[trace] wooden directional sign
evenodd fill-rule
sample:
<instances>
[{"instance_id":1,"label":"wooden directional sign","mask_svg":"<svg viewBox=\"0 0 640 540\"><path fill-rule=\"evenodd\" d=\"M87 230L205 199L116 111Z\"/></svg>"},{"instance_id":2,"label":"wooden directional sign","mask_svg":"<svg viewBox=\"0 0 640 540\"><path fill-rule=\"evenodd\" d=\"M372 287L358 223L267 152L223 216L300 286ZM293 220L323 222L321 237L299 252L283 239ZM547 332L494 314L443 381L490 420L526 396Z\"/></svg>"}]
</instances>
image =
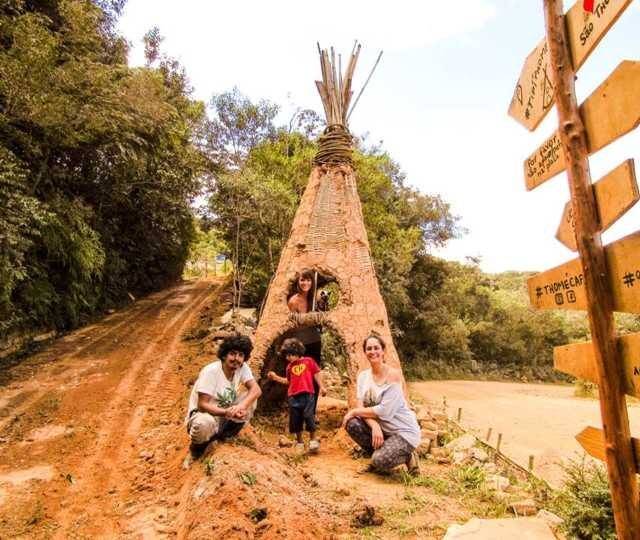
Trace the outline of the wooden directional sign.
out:
<instances>
[{"instance_id":1,"label":"wooden directional sign","mask_svg":"<svg viewBox=\"0 0 640 540\"><path fill-rule=\"evenodd\" d=\"M544 38L526 59L516 86L509 110L509 114L529 130L534 130L539 124L553 105L554 88L550 80L548 46ZM631 0L612 0L597 2L593 13L586 12L583 8L583 0L578 0L565 16L569 44L574 68L576 72L606 33L631 2Z\"/></svg>"},{"instance_id":2,"label":"wooden directional sign","mask_svg":"<svg viewBox=\"0 0 640 540\"><path fill-rule=\"evenodd\" d=\"M640 195L636 181L634 163L633 159L629 159L594 184L593 188L600 221L600 232L605 231L632 207L639 200ZM565 206L562 218L556 236L559 241L573 251L577 251L573 214L571 202L567 202Z\"/></svg>"},{"instance_id":3,"label":"wooden directional sign","mask_svg":"<svg viewBox=\"0 0 640 540\"><path fill-rule=\"evenodd\" d=\"M585 342L554 347L554 367L561 372L598 384L598 376L595 353L592 342ZM623 389L626 394L636 397L640 397L640 332L617 337L617 344L620 355L621 369L623 380Z\"/></svg>"},{"instance_id":4,"label":"wooden directional sign","mask_svg":"<svg viewBox=\"0 0 640 540\"><path fill-rule=\"evenodd\" d=\"M602 461L605 461L605 440L603 431L597 428L589 426L575 437L585 451L593 457ZM632 437L632 447L636 465L636 472L640 472L638 465L640 462L640 440Z\"/></svg>"},{"instance_id":5,"label":"wooden directional sign","mask_svg":"<svg viewBox=\"0 0 640 540\"><path fill-rule=\"evenodd\" d=\"M579 258L531 277L527 280L530 302L535 309L553 309L586 310L587 306L582 265ZM640 313L640 230L605 247L605 255L609 272L608 276L613 298L613 311Z\"/></svg>"},{"instance_id":6,"label":"wooden directional sign","mask_svg":"<svg viewBox=\"0 0 640 540\"><path fill-rule=\"evenodd\" d=\"M640 122L640 99L638 99L638 88L640 88L640 62L623 61L607 79L604 83L599 86L579 108L587 134L589 155L594 153L635 128ZM557 131L524 161L524 171L527 190L531 190L562 171L565 167L564 153L561 148L559 135Z\"/></svg>"}]
</instances>

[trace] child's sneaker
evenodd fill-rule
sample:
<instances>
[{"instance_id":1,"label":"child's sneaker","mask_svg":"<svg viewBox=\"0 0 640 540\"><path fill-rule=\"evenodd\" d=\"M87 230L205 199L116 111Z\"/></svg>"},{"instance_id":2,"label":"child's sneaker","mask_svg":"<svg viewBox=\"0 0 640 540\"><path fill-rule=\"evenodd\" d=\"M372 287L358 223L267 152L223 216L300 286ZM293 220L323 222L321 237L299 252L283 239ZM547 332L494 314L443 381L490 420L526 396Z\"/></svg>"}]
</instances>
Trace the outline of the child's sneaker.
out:
<instances>
[{"instance_id":1,"label":"child's sneaker","mask_svg":"<svg viewBox=\"0 0 640 540\"><path fill-rule=\"evenodd\" d=\"M420 473L420 469L419 458L416 451L412 451L406 464L407 468L408 474L412 476L418 476Z\"/></svg>"},{"instance_id":2,"label":"child's sneaker","mask_svg":"<svg viewBox=\"0 0 640 540\"><path fill-rule=\"evenodd\" d=\"M296 443L294 447L295 451L300 454L304 453L305 449L304 443Z\"/></svg>"},{"instance_id":3,"label":"child's sneaker","mask_svg":"<svg viewBox=\"0 0 640 540\"><path fill-rule=\"evenodd\" d=\"M314 454L318 453L320 448L320 444L318 440L311 440L309 444L309 452Z\"/></svg>"}]
</instances>

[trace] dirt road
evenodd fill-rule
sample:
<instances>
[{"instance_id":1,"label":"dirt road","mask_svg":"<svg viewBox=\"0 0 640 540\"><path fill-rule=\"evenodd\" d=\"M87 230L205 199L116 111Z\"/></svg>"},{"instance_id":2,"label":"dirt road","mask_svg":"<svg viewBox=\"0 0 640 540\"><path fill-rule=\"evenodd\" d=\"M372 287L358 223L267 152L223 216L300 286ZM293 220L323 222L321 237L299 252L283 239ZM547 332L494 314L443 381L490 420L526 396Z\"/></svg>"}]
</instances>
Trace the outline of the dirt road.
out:
<instances>
[{"instance_id":1,"label":"dirt road","mask_svg":"<svg viewBox=\"0 0 640 540\"><path fill-rule=\"evenodd\" d=\"M353 444L340 426L347 403L321 399L319 409L322 450L318 456L300 455L279 443L286 432L286 413L259 416L232 441L217 445L187 470L181 467L189 442L183 424L187 395L200 368L215 356L215 345L208 333L213 321L227 309L221 282L187 282L139 301L129 307L49 345L39 353L0 373L0 538L187 538L191 539L228 538L361 538L351 526L354 513L368 503L384 515L384 525L375 531L362 530L362 537L407 538L441 538L450 522L464 522L474 515L495 516L504 512L504 502L457 493L450 467L424 462L425 477L409 481L399 473L386 477L360 472L369 460L354 460L350 454Z\"/></svg>"},{"instance_id":2,"label":"dirt road","mask_svg":"<svg viewBox=\"0 0 640 540\"><path fill-rule=\"evenodd\" d=\"M144 494L162 482L163 471L153 467L155 447L147 443L165 430L176 427L183 412L184 382L180 376L182 336L218 284L202 281L183 284L141 300L131 307L59 340L39 354L3 373L0 392L0 503L5 511L0 521L0 537L24 536L67 537L118 536L128 531L145 531L144 514L136 511L144 502ZM162 450L168 454L176 453L175 446L167 446ZM167 514L167 510L157 507L148 510ZM135 515L138 522L134 523L127 517Z\"/></svg>"},{"instance_id":3,"label":"dirt road","mask_svg":"<svg viewBox=\"0 0 640 540\"><path fill-rule=\"evenodd\" d=\"M574 397L574 388L570 386L471 381L430 381L410 384L412 393L440 404L445 396L450 415L456 415L458 408L462 408L462 425L484 440L488 428L492 428L491 444L495 447L498 433L503 433L501 450L520 465L527 467L529 456L534 455L534 472L552 485L558 486L562 477L562 470L559 464L562 460L582 455L583 451L574 437L588 425L597 427L601 426L598 400ZM633 404L629 408L632 435L640 434L640 406Z\"/></svg>"}]
</instances>

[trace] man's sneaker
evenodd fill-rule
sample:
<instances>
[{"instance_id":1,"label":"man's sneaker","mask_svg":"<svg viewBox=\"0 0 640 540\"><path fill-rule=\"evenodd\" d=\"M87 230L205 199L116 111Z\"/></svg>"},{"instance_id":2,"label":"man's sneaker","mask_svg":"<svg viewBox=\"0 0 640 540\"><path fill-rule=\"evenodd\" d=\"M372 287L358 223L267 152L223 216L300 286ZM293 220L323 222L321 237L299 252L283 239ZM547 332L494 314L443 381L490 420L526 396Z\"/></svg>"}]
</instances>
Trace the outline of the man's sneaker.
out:
<instances>
[{"instance_id":1,"label":"man's sneaker","mask_svg":"<svg viewBox=\"0 0 640 540\"><path fill-rule=\"evenodd\" d=\"M301 454L304 453L305 449L304 443L296 443L294 447L294 448L296 452Z\"/></svg>"},{"instance_id":2,"label":"man's sneaker","mask_svg":"<svg viewBox=\"0 0 640 540\"><path fill-rule=\"evenodd\" d=\"M189 449L190 456L192 460L196 460L200 458L204 453L208 445L208 443L197 444L191 443Z\"/></svg>"},{"instance_id":3,"label":"man's sneaker","mask_svg":"<svg viewBox=\"0 0 640 540\"><path fill-rule=\"evenodd\" d=\"M420 469L419 458L416 451L412 451L406 464L407 466L408 473L413 476L416 476L420 474Z\"/></svg>"},{"instance_id":4,"label":"man's sneaker","mask_svg":"<svg viewBox=\"0 0 640 540\"><path fill-rule=\"evenodd\" d=\"M311 440L309 444L309 452L314 454L318 453L320 448L320 444L318 440Z\"/></svg>"}]
</instances>

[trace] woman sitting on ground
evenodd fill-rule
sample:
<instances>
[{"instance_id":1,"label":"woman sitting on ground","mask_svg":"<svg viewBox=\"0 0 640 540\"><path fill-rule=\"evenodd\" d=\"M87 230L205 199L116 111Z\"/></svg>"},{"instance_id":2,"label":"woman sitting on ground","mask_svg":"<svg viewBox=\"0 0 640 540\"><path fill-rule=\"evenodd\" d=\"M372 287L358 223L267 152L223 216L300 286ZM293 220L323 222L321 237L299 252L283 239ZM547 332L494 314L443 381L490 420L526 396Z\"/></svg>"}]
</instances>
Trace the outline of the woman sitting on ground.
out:
<instances>
[{"instance_id":1,"label":"woman sitting on ground","mask_svg":"<svg viewBox=\"0 0 640 540\"><path fill-rule=\"evenodd\" d=\"M362 371L357 377L357 406L346 413L342 424L351 437L372 459L371 466L375 471L386 472L399 465L406 464L408 471L412 474L419 472L419 462L415 450L420 443L421 434L415 413L409 408L403 389L403 378L400 370L389 366L384 362L385 343L380 336L371 335L364 340L363 349L372 368Z\"/></svg>"}]
</instances>

